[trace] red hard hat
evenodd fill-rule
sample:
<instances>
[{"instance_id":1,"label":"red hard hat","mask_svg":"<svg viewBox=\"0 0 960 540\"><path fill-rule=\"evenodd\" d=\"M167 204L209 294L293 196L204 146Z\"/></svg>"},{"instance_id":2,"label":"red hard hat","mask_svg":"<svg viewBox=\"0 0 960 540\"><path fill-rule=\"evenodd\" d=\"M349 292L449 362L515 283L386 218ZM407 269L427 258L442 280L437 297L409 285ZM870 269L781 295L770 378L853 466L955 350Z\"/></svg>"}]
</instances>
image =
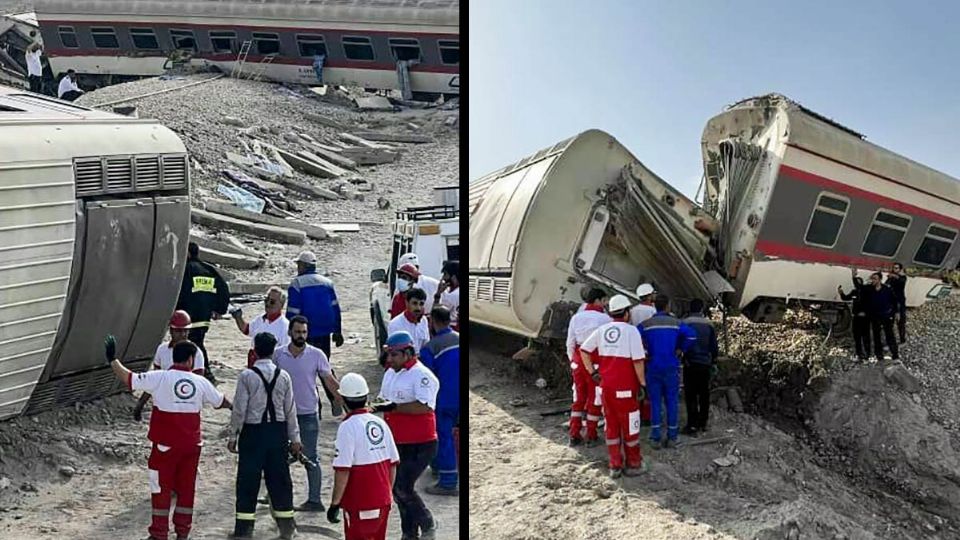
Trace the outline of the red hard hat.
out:
<instances>
[{"instance_id":1,"label":"red hard hat","mask_svg":"<svg viewBox=\"0 0 960 540\"><path fill-rule=\"evenodd\" d=\"M183 310L178 310L173 313L169 325L171 329L189 329L191 326L191 319L188 313Z\"/></svg>"},{"instance_id":2,"label":"red hard hat","mask_svg":"<svg viewBox=\"0 0 960 540\"><path fill-rule=\"evenodd\" d=\"M398 268L396 272L401 272L409 275L418 280L420 274L419 270L413 264L409 263L405 263Z\"/></svg>"}]
</instances>

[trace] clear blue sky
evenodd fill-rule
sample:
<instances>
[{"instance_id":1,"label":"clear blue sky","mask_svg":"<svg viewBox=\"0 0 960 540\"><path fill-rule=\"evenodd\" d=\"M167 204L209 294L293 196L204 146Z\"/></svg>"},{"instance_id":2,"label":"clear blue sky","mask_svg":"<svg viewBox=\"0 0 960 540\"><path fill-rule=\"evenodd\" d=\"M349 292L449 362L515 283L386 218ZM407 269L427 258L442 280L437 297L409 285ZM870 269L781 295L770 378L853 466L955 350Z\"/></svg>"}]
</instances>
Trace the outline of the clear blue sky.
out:
<instances>
[{"instance_id":1,"label":"clear blue sky","mask_svg":"<svg viewBox=\"0 0 960 540\"><path fill-rule=\"evenodd\" d=\"M469 3L469 174L471 180L590 127L609 131L653 171L692 197L701 178L700 137L706 121L731 103L752 96L776 91L867 136L867 140L956 177L960 172L960 2L902 2L828 1L793 2L739 1L476 0Z\"/></svg>"}]
</instances>

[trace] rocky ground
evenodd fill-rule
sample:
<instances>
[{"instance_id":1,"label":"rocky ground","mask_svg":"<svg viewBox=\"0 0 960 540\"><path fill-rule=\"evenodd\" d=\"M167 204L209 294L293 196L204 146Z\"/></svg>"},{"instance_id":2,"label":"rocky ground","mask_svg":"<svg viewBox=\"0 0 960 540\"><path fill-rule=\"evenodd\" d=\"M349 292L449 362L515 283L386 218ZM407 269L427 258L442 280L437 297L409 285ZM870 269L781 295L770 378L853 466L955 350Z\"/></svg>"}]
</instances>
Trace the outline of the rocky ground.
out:
<instances>
[{"instance_id":1,"label":"rocky ground","mask_svg":"<svg viewBox=\"0 0 960 540\"><path fill-rule=\"evenodd\" d=\"M642 451L653 467L646 476L608 480L605 448L567 448L564 410L568 400L566 388L536 387L537 374L513 364L508 355L522 344L481 328L472 327L470 374L471 538L619 538L638 531L651 538L751 538L773 539L959 538L960 460L957 451L954 349L960 346L960 296L956 295L910 312L907 343L902 349L905 367L891 362L863 363L851 359L849 339L828 338L808 315L791 313L785 326L757 325L738 318L730 320L728 359L717 384L737 387L747 411L731 412L722 392L715 392L710 431L698 438L681 437L680 449L652 450L643 438ZM713 460L729 456L723 467Z\"/></svg>"},{"instance_id":2,"label":"rocky ground","mask_svg":"<svg viewBox=\"0 0 960 540\"><path fill-rule=\"evenodd\" d=\"M333 363L337 373L360 372L378 389L382 371L377 363L368 307L369 271L387 265L392 241L389 227L397 207L432 204L432 187L456 183L459 176L458 128L447 126L443 119L459 111L430 109L383 113L358 113L340 97L322 100L299 88L286 88L268 83L226 79L138 101L138 116L156 118L179 133L199 167L192 170L194 204L213 194L225 151L240 150L238 127L221 124L220 119L227 114L241 118L248 127L265 130L257 136L283 147L280 134L294 130L323 138L328 128L303 120L305 111L327 115L359 129L363 126L410 132L409 123L415 123L438 141L434 143L402 146L403 153L396 163L362 168L361 176L375 185L366 200L319 201L296 197L303 218L309 221L362 221L360 233L343 233L338 242L308 240L303 246L278 244L239 234L233 234L266 256L266 266L256 270L228 270L228 276L243 282L287 282L296 274L292 259L302 248L315 251L322 269L334 280L344 317L345 346L334 350ZM136 424L129 415L133 398L124 394L78 407L0 423L0 538L145 538L150 510L145 461L149 449L146 439L147 420ZM206 411L204 418L205 447L201 463L193 539L224 538L233 530L235 455L227 453L221 431L228 421L228 411ZM206 341L225 393L232 396L237 374L245 364L248 339L237 332L232 321L216 322ZM88 104L101 103L184 84L210 75L171 80L149 79L102 89L81 98ZM437 538L458 538L459 499L425 496L442 526ZM320 515L298 516L302 538L341 538L343 525L331 525ZM321 424L321 461L325 476L323 500L329 502L332 444L337 422L326 417ZM257 538L273 538L277 534L266 513L258 516ZM295 501L305 499L305 475L298 466L295 470ZM390 538L399 538L399 519L393 510ZM391 209L379 209L376 198L388 198ZM244 311L253 315L258 306L251 306ZM217 236L219 231L204 230L205 234ZM427 474L421 481L423 486L431 480Z\"/></svg>"},{"instance_id":3,"label":"rocky ground","mask_svg":"<svg viewBox=\"0 0 960 540\"><path fill-rule=\"evenodd\" d=\"M4 0L0 2L0 13L4 14L11 13L21 13L33 10L33 2L29 0Z\"/></svg>"}]
</instances>

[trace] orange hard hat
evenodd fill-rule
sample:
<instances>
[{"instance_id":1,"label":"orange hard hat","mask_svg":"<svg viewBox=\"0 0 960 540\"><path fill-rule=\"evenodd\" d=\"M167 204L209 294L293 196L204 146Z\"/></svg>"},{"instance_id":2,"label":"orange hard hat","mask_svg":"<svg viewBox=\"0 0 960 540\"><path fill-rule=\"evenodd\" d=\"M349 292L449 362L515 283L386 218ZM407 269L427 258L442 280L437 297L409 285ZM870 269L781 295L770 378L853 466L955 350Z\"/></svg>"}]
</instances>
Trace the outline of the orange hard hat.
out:
<instances>
[{"instance_id":1,"label":"orange hard hat","mask_svg":"<svg viewBox=\"0 0 960 540\"><path fill-rule=\"evenodd\" d=\"M191 319L188 313L183 310L176 310L173 314L170 320L169 325L171 329L187 329L191 328Z\"/></svg>"},{"instance_id":2,"label":"orange hard hat","mask_svg":"<svg viewBox=\"0 0 960 540\"><path fill-rule=\"evenodd\" d=\"M411 276L415 279L419 279L420 273L418 269L411 263L406 263L397 268L397 272L401 272Z\"/></svg>"}]
</instances>

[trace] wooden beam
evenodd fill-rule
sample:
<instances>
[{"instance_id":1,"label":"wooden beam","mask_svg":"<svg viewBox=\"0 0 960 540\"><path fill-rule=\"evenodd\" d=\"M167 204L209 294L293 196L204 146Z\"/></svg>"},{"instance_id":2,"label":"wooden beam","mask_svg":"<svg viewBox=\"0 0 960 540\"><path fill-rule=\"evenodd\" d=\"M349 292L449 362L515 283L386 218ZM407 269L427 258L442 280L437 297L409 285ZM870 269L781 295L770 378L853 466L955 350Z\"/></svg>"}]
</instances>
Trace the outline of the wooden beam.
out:
<instances>
[{"instance_id":1,"label":"wooden beam","mask_svg":"<svg viewBox=\"0 0 960 540\"><path fill-rule=\"evenodd\" d=\"M298 245L305 243L307 234L303 231L291 228L280 227L252 222L195 208L191 212L191 220L195 223L218 229L236 230L244 233L285 243Z\"/></svg>"}]
</instances>

